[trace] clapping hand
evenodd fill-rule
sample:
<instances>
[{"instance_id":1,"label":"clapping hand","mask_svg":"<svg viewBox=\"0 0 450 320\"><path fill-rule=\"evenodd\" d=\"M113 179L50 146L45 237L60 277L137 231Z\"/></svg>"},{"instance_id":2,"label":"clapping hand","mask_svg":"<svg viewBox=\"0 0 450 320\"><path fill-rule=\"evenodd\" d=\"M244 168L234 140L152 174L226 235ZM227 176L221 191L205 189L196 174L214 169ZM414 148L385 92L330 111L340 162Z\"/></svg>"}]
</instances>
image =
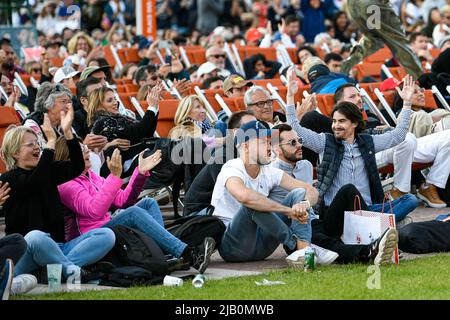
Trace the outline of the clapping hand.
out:
<instances>
[{"instance_id":1,"label":"clapping hand","mask_svg":"<svg viewBox=\"0 0 450 320\"><path fill-rule=\"evenodd\" d=\"M11 189L10 188L8 182L4 183L4 185L2 181L0 181L0 205L1 207L10 196L9 193Z\"/></svg>"},{"instance_id":2,"label":"clapping hand","mask_svg":"<svg viewBox=\"0 0 450 320\"><path fill-rule=\"evenodd\" d=\"M146 100L149 107L158 107L158 105L163 88L163 84L161 83L156 84L153 88L149 89Z\"/></svg>"},{"instance_id":3,"label":"clapping hand","mask_svg":"<svg viewBox=\"0 0 450 320\"><path fill-rule=\"evenodd\" d=\"M41 127L44 133L48 143L53 142L53 143L56 142L56 134L51 124L49 117L47 113L45 113L44 116L43 126L42 124Z\"/></svg>"},{"instance_id":4,"label":"clapping hand","mask_svg":"<svg viewBox=\"0 0 450 320\"><path fill-rule=\"evenodd\" d=\"M314 93L310 95L303 99L301 105L298 101L297 103L297 107L296 109L297 117L299 120L308 112L315 110L317 107L317 98L315 93Z\"/></svg>"},{"instance_id":5,"label":"clapping hand","mask_svg":"<svg viewBox=\"0 0 450 320\"><path fill-rule=\"evenodd\" d=\"M107 158L107 165L112 175L117 177L120 178L123 169L122 164L122 158L120 152L120 150L116 148L113 153L110 159L109 155Z\"/></svg>"},{"instance_id":6,"label":"clapping hand","mask_svg":"<svg viewBox=\"0 0 450 320\"><path fill-rule=\"evenodd\" d=\"M60 112L61 121L60 119L60 125L64 133L65 139L69 140L73 139L72 126L73 121L74 117L74 113L72 103L68 103L67 106L66 110L62 109Z\"/></svg>"},{"instance_id":7,"label":"clapping hand","mask_svg":"<svg viewBox=\"0 0 450 320\"><path fill-rule=\"evenodd\" d=\"M145 158L144 157L144 152L141 152L139 156L138 165L138 169L140 174L144 175L148 172L150 171L160 163L162 159L162 154L160 150L157 150L156 152L149 156Z\"/></svg>"}]
</instances>

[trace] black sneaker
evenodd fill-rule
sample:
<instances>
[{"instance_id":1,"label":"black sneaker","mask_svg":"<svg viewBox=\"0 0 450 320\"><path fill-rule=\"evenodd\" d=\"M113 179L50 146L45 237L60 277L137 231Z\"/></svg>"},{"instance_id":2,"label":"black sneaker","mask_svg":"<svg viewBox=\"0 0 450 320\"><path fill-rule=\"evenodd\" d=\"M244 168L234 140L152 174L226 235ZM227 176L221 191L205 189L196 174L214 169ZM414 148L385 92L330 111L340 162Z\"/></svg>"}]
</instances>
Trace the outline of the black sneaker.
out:
<instances>
[{"instance_id":1,"label":"black sneaker","mask_svg":"<svg viewBox=\"0 0 450 320\"><path fill-rule=\"evenodd\" d=\"M201 245L191 248L191 257L190 262L191 266L197 270L202 274L206 269L208 265L211 256L215 248L215 240L210 237L206 237Z\"/></svg>"},{"instance_id":2,"label":"black sneaker","mask_svg":"<svg viewBox=\"0 0 450 320\"><path fill-rule=\"evenodd\" d=\"M383 264L387 264L391 262L394 251L398 243L398 233L396 229L392 228L388 228L379 238L369 245L369 253L368 255L369 261L373 263L378 266Z\"/></svg>"}]
</instances>

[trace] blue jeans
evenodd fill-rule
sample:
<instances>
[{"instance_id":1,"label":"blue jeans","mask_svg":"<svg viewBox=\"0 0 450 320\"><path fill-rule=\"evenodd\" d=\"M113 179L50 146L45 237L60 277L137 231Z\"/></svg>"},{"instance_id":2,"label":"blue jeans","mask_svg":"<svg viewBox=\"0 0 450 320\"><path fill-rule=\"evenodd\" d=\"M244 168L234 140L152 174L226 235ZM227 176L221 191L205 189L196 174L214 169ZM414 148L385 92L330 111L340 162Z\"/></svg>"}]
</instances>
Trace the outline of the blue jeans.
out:
<instances>
[{"instance_id":1,"label":"blue jeans","mask_svg":"<svg viewBox=\"0 0 450 320\"><path fill-rule=\"evenodd\" d=\"M276 213L261 212L242 206L227 228L222 238L221 244L219 248L219 252L223 259L229 262L255 261L264 259L274 252L281 243L293 250L297 249L297 241L300 240L310 243L312 234L311 227L311 214L310 212L308 224L301 224L297 221L288 219L286 216ZM293 189L286 197L282 203L284 206L291 207L295 204L304 200L305 193L305 189Z\"/></svg>"},{"instance_id":2,"label":"blue jeans","mask_svg":"<svg viewBox=\"0 0 450 320\"><path fill-rule=\"evenodd\" d=\"M406 194L391 202L392 206L392 210L395 217L396 222L403 220L407 215L418 207L419 202L415 196L411 194ZM369 211L382 212L383 204L373 204L367 207ZM384 205L384 213L390 213L390 207L387 201Z\"/></svg>"},{"instance_id":3,"label":"blue jeans","mask_svg":"<svg viewBox=\"0 0 450 320\"><path fill-rule=\"evenodd\" d=\"M66 243L57 243L51 238L49 234L38 230L34 230L28 233L24 238L27 243L27 249L25 253L14 268L14 272L15 276L26 273L29 273L39 268L48 264L62 264L63 277L70 275L73 271L73 266L82 267L96 262L105 256L113 247L115 243L115 237L114 233L111 229L103 228L96 228Z\"/></svg>"},{"instance_id":4,"label":"blue jeans","mask_svg":"<svg viewBox=\"0 0 450 320\"><path fill-rule=\"evenodd\" d=\"M112 218L112 219L102 227L112 227L118 225L122 225L139 230L154 240L166 253L170 253L176 257L180 257L185 249L187 245L165 229L160 209L156 201L151 198L144 198L135 205L123 210Z\"/></svg>"}]
</instances>

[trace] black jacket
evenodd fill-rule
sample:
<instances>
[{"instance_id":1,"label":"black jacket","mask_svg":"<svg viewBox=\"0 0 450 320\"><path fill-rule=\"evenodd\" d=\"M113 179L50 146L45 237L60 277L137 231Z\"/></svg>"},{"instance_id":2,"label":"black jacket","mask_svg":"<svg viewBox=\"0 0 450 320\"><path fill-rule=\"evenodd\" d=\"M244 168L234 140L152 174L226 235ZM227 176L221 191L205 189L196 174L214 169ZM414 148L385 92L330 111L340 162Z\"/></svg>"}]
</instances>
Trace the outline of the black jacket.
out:
<instances>
[{"instance_id":1,"label":"black jacket","mask_svg":"<svg viewBox=\"0 0 450 320\"><path fill-rule=\"evenodd\" d=\"M29 232L33 230L39 230L50 234L53 240L57 242L64 242L64 218L59 193L57 187L58 185L69 181L79 176L84 170L84 161L81 149L77 139L73 139L67 142L71 161L54 161L54 151L49 149L44 149L40 159L36 168L29 170L18 168L8 171L0 176L0 180L4 182L8 182L11 188L10 197L4 204L4 210L6 226L5 234L19 233L24 236Z\"/></svg>"},{"instance_id":2,"label":"black jacket","mask_svg":"<svg viewBox=\"0 0 450 320\"><path fill-rule=\"evenodd\" d=\"M323 199L337 174L345 152L342 142L337 140L332 134L326 133L326 143L322 161L318 167L317 172L319 196L319 200L316 206L316 212L322 213ZM376 163L373 139L370 135L364 134L357 134L356 140L362 156L363 157L369 180L371 195L372 203L381 203L383 200L384 194Z\"/></svg>"}]
</instances>

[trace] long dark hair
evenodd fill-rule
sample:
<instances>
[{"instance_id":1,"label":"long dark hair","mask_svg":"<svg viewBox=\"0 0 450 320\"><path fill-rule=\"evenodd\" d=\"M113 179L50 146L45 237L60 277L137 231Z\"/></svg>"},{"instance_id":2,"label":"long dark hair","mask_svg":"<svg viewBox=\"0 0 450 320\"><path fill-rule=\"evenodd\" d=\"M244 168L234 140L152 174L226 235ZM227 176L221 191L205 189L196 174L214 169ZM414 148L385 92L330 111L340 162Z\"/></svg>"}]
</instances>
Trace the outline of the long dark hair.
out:
<instances>
[{"instance_id":1,"label":"long dark hair","mask_svg":"<svg viewBox=\"0 0 450 320\"><path fill-rule=\"evenodd\" d=\"M358 126L356 128L356 133L360 133L365 127L365 122L364 122L362 113L356 105L350 102L344 101L343 101L334 106L334 107L331 113L331 117L333 118L334 112L338 112L342 114L349 120L353 123L358 123Z\"/></svg>"}]
</instances>

